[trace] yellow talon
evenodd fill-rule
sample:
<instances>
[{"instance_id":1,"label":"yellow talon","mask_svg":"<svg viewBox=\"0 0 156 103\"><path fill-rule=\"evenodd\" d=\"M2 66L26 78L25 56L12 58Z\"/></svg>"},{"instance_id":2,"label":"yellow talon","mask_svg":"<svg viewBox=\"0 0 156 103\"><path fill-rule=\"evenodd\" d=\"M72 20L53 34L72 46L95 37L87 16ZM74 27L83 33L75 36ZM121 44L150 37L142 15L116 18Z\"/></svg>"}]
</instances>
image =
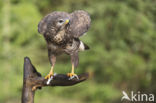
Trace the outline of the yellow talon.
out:
<instances>
[{"instance_id":1,"label":"yellow talon","mask_svg":"<svg viewBox=\"0 0 156 103\"><path fill-rule=\"evenodd\" d=\"M70 77L77 76L77 74L73 73L67 73L67 76Z\"/></svg>"},{"instance_id":2,"label":"yellow talon","mask_svg":"<svg viewBox=\"0 0 156 103\"><path fill-rule=\"evenodd\" d=\"M78 75L74 73L74 65L72 63L72 69L71 73L67 73L67 76L70 77L69 80L73 79L75 76L78 80L80 78L77 76Z\"/></svg>"},{"instance_id":3,"label":"yellow talon","mask_svg":"<svg viewBox=\"0 0 156 103\"><path fill-rule=\"evenodd\" d=\"M67 73L67 75L69 78L69 80L73 80L71 79L76 78L79 80L79 76L78 78L77 74L73 73Z\"/></svg>"},{"instance_id":4,"label":"yellow talon","mask_svg":"<svg viewBox=\"0 0 156 103\"><path fill-rule=\"evenodd\" d=\"M53 73L49 73L46 77L45 75L45 79L49 79L52 75L53 77Z\"/></svg>"},{"instance_id":5,"label":"yellow talon","mask_svg":"<svg viewBox=\"0 0 156 103\"><path fill-rule=\"evenodd\" d=\"M50 71L48 75L44 77L46 78L44 79L48 79L53 76L53 66L52 66Z\"/></svg>"}]
</instances>

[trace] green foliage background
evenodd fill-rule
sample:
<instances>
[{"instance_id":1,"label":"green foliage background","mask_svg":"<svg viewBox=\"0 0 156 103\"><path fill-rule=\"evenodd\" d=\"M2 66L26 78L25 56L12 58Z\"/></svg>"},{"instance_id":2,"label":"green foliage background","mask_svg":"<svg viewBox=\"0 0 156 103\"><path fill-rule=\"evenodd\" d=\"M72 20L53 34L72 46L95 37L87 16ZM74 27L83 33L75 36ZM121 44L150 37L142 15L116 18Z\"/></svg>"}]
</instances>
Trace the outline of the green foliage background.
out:
<instances>
[{"instance_id":1,"label":"green foliage background","mask_svg":"<svg viewBox=\"0 0 156 103\"><path fill-rule=\"evenodd\" d=\"M44 76L50 71L50 64L48 60L46 45L44 38L37 31L37 26L42 17L53 11L62 11L71 12L78 9L86 10L90 13L92 20L92 25L87 35L81 38L85 43L89 45L91 49L88 51L80 53L80 64L76 72L78 73L88 72L91 74L91 78L87 81L71 87L48 87L36 92L35 103L101 103L119 103L121 98L123 90L129 93L132 91L139 91L142 93L156 93L156 0L1 0L0 3L0 103L20 103L23 74L23 60L25 56L30 57L33 63L38 70ZM71 68L70 59L68 56L64 55L57 59L55 70L56 73L65 73L70 72Z\"/></svg>"}]
</instances>

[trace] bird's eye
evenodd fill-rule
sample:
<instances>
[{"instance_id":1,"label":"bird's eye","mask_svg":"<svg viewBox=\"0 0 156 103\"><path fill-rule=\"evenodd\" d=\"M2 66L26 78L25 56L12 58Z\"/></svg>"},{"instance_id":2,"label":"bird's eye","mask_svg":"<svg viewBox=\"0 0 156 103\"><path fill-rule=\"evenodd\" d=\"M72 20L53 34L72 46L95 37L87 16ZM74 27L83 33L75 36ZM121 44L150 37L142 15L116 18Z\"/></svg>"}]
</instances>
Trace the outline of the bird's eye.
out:
<instances>
[{"instance_id":1,"label":"bird's eye","mask_svg":"<svg viewBox=\"0 0 156 103\"><path fill-rule=\"evenodd\" d=\"M59 23L62 23L63 22L62 18L60 21L59 19Z\"/></svg>"}]
</instances>

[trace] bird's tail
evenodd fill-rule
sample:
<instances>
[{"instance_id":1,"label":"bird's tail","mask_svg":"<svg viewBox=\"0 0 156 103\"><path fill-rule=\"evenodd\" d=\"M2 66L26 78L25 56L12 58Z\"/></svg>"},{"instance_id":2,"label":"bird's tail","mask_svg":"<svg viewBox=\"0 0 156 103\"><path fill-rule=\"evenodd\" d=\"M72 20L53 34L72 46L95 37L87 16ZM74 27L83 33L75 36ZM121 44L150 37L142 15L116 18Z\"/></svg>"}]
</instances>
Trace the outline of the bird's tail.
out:
<instances>
[{"instance_id":1,"label":"bird's tail","mask_svg":"<svg viewBox=\"0 0 156 103\"><path fill-rule=\"evenodd\" d=\"M80 40L79 51L82 51L90 49L88 45L87 45L81 41Z\"/></svg>"}]
</instances>

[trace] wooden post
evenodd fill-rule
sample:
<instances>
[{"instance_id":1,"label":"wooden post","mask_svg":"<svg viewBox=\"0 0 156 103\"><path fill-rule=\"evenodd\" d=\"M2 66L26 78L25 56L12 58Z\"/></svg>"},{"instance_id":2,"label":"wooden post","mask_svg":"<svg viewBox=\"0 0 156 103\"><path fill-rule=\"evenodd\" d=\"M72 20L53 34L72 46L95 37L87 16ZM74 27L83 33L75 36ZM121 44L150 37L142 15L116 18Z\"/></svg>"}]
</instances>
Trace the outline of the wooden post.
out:
<instances>
[{"instance_id":1,"label":"wooden post","mask_svg":"<svg viewBox=\"0 0 156 103\"><path fill-rule=\"evenodd\" d=\"M51 81L50 81L48 85L47 83L48 79L46 79L43 77L41 75L32 64L29 58L27 57L25 57L24 60L24 71L23 82L22 99L22 103L34 103L34 98L35 92L37 89L41 89L42 87L49 86L71 86L75 84L79 83L87 79L88 77L88 73L83 73L85 74L78 75L79 79L79 80L75 78L71 80L69 80L69 77L67 75L63 74L59 74L55 75Z\"/></svg>"}]
</instances>

